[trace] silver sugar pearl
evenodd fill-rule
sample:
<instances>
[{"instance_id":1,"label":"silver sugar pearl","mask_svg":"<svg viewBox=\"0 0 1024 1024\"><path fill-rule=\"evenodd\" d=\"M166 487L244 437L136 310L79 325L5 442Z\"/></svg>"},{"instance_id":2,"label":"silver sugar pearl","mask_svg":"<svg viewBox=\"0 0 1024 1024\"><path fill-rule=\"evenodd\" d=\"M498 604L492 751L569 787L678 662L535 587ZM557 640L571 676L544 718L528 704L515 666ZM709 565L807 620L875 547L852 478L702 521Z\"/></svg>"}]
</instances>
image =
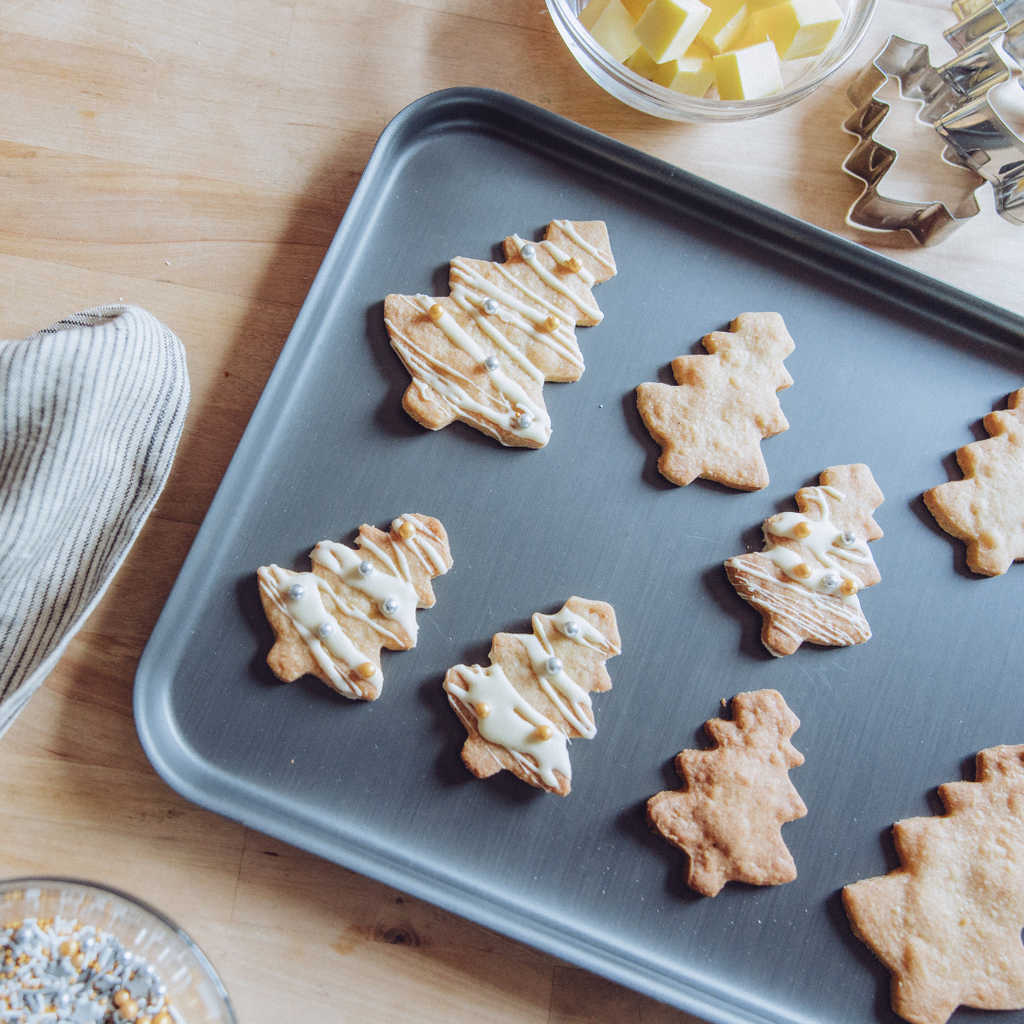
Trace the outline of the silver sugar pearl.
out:
<instances>
[{"instance_id":1,"label":"silver sugar pearl","mask_svg":"<svg viewBox=\"0 0 1024 1024\"><path fill-rule=\"evenodd\" d=\"M521 255L526 261L534 258L536 254L536 250L534 245L527 243L522 246L521 251Z\"/></svg>"},{"instance_id":2,"label":"silver sugar pearl","mask_svg":"<svg viewBox=\"0 0 1024 1024\"><path fill-rule=\"evenodd\" d=\"M570 620L564 624L563 631L565 635L571 638L575 638L580 632L580 626L576 621Z\"/></svg>"},{"instance_id":3,"label":"silver sugar pearl","mask_svg":"<svg viewBox=\"0 0 1024 1024\"><path fill-rule=\"evenodd\" d=\"M294 601L300 601L305 595L305 589L303 585L298 583L294 583L290 587L288 591L289 598Z\"/></svg>"},{"instance_id":4,"label":"silver sugar pearl","mask_svg":"<svg viewBox=\"0 0 1024 1024\"><path fill-rule=\"evenodd\" d=\"M318 637L325 638L334 632L334 623L329 621L323 621L317 628Z\"/></svg>"},{"instance_id":5,"label":"silver sugar pearl","mask_svg":"<svg viewBox=\"0 0 1024 1024\"><path fill-rule=\"evenodd\" d=\"M493 298L489 298L484 301L483 308L486 314L492 315L497 313L499 306L498 302Z\"/></svg>"},{"instance_id":6,"label":"silver sugar pearl","mask_svg":"<svg viewBox=\"0 0 1024 1024\"><path fill-rule=\"evenodd\" d=\"M548 674L555 675L561 672L563 667L563 662L557 657L553 656L548 658L545 664L545 669Z\"/></svg>"},{"instance_id":7,"label":"silver sugar pearl","mask_svg":"<svg viewBox=\"0 0 1024 1024\"><path fill-rule=\"evenodd\" d=\"M383 611L387 614L394 614L398 608L398 601L393 597L389 597L382 604Z\"/></svg>"},{"instance_id":8,"label":"silver sugar pearl","mask_svg":"<svg viewBox=\"0 0 1024 1024\"><path fill-rule=\"evenodd\" d=\"M821 578L820 584L823 589L829 590L833 590L839 587L841 580L838 575L830 573Z\"/></svg>"},{"instance_id":9,"label":"silver sugar pearl","mask_svg":"<svg viewBox=\"0 0 1024 1024\"><path fill-rule=\"evenodd\" d=\"M533 416L526 412L522 412L516 419L514 424L517 429L526 429L532 425L533 421Z\"/></svg>"},{"instance_id":10,"label":"silver sugar pearl","mask_svg":"<svg viewBox=\"0 0 1024 1024\"><path fill-rule=\"evenodd\" d=\"M494 355L490 355L485 358L483 365L487 371L494 371L498 369L499 365L499 359Z\"/></svg>"},{"instance_id":11,"label":"silver sugar pearl","mask_svg":"<svg viewBox=\"0 0 1024 1024\"><path fill-rule=\"evenodd\" d=\"M367 577L371 575L373 571L373 564L368 560L364 560L359 563L357 570L360 576Z\"/></svg>"},{"instance_id":12,"label":"silver sugar pearl","mask_svg":"<svg viewBox=\"0 0 1024 1024\"><path fill-rule=\"evenodd\" d=\"M851 547L856 543L857 539L856 534L851 531L844 531L838 539L841 545L845 547Z\"/></svg>"}]
</instances>

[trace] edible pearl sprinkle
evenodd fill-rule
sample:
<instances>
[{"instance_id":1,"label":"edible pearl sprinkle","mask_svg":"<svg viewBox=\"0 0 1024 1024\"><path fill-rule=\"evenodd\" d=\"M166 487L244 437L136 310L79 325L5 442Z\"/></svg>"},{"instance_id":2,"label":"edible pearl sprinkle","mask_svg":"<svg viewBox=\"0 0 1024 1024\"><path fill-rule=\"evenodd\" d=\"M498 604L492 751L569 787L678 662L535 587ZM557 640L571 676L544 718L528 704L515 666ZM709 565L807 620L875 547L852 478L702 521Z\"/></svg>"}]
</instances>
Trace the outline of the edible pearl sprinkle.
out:
<instances>
[{"instance_id":1,"label":"edible pearl sprinkle","mask_svg":"<svg viewBox=\"0 0 1024 1024\"><path fill-rule=\"evenodd\" d=\"M563 667L562 661L558 658L552 655L545 663L546 672L551 675L555 675L561 672Z\"/></svg>"},{"instance_id":2,"label":"edible pearl sprinkle","mask_svg":"<svg viewBox=\"0 0 1024 1024\"><path fill-rule=\"evenodd\" d=\"M551 726L547 725L540 725L535 731L536 738L541 741L551 740L553 733Z\"/></svg>"},{"instance_id":3,"label":"edible pearl sprinkle","mask_svg":"<svg viewBox=\"0 0 1024 1024\"><path fill-rule=\"evenodd\" d=\"M826 574L821 580L821 585L823 588L831 590L836 588L840 585L841 581L839 576L832 574Z\"/></svg>"},{"instance_id":4,"label":"edible pearl sprinkle","mask_svg":"<svg viewBox=\"0 0 1024 1024\"><path fill-rule=\"evenodd\" d=\"M484 301L483 308L486 314L493 315L498 311L499 306L497 301L491 297Z\"/></svg>"},{"instance_id":5,"label":"edible pearl sprinkle","mask_svg":"<svg viewBox=\"0 0 1024 1024\"><path fill-rule=\"evenodd\" d=\"M575 621L571 620L566 622L563 630L566 636L573 638L579 634L580 630L580 625Z\"/></svg>"},{"instance_id":6,"label":"edible pearl sprinkle","mask_svg":"<svg viewBox=\"0 0 1024 1024\"><path fill-rule=\"evenodd\" d=\"M541 326L548 332L553 332L559 327L559 319L553 314L547 317Z\"/></svg>"},{"instance_id":7,"label":"edible pearl sprinkle","mask_svg":"<svg viewBox=\"0 0 1024 1024\"><path fill-rule=\"evenodd\" d=\"M44 922L31 917L9 928L0 928L0 1021L22 1024L54 1024L59 1021L71 1024L108 1024L115 1021L150 1021L154 1024L179 1024L183 1019L171 1008L163 985L151 965L125 948L117 938L90 925L79 925L77 921L58 917Z\"/></svg>"},{"instance_id":8,"label":"edible pearl sprinkle","mask_svg":"<svg viewBox=\"0 0 1024 1024\"><path fill-rule=\"evenodd\" d=\"M809 537L812 532L812 527L807 521L802 521L793 526L793 535L798 538L803 539Z\"/></svg>"},{"instance_id":9,"label":"edible pearl sprinkle","mask_svg":"<svg viewBox=\"0 0 1024 1024\"><path fill-rule=\"evenodd\" d=\"M853 579L845 579L839 590L846 596L852 596L858 592L858 585Z\"/></svg>"},{"instance_id":10,"label":"edible pearl sprinkle","mask_svg":"<svg viewBox=\"0 0 1024 1024\"><path fill-rule=\"evenodd\" d=\"M328 637L334 630L334 622L326 621L320 624L317 628L317 633L319 637L324 638Z\"/></svg>"},{"instance_id":11,"label":"edible pearl sprinkle","mask_svg":"<svg viewBox=\"0 0 1024 1024\"><path fill-rule=\"evenodd\" d=\"M515 419L515 427L518 429L526 429L533 424L533 417L528 413L523 412Z\"/></svg>"},{"instance_id":12,"label":"edible pearl sprinkle","mask_svg":"<svg viewBox=\"0 0 1024 1024\"><path fill-rule=\"evenodd\" d=\"M294 583L289 589L288 593L291 600L298 601L304 597L305 593L305 589L300 583Z\"/></svg>"},{"instance_id":13,"label":"edible pearl sprinkle","mask_svg":"<svg viewBox=\"0 0 1024 1024\"><path fill-rule=\"evenodd\" d=\"M582 268L582 264L578 257L572 256L566 262L566 268L577 274Z\"/></svg>"},{"instance_id":14,"label":"edible pearl sprinkle","mask_svg":"<svg viewBox=\"0 0 1024 1024\"><path fill-rule=\"evenodd\" d=\"M799 563L792 571L794 576L800 579L808 579L812 576L813 571L807 563Z\"/></svg>"},{"instance_id":15,"label":"edible pearl sprinkle","mask_svg":"<svg viewBox=\"0 0 1024 1024\"><path fill-rule=\"evenodd\" d=\"M849 547L853 546L856 542L857 539L856 534L850 531L844 531L838 539L842 546Z\"/></svg>"},{"instance_id":16,"label":"edible pearl sprinkle","mask_svg":"<svg viewBox=\"0 0 1024 1024\"><path fill-rule=\"evenodd\" d=\"M489 355L484 361L483 365L487 371L493 371L498 369L499 361L497 357L493 355Z\"/></svg>"},{"instance_id":17,"label":"edible pearl sprinkle","mask_svg":"<svg viewBox=\"0 0 1024 1024\"><path fill-rule=\"evenodd\" d=\"M527 243L521 247L521 255L526 261L534 258L536 254L536 248L531 244Z\"/></svg>"},{"instance_id":18,"label":"edible pearl sprinkle","mask_svg":"<svg viewBox=\"0 0 1024 1024\"><path fill-rule=\"evenodd\" d=\"M478 718L482 719L488 717L491 712L490 706L485 702L479 702L475 705L474 709Z\"/></svg>"},{"instance_id":19,"label":"edible pearl sprinkle","mask_svg":"<svg viewBox=\"0 0 1024 1024\"><path fill-rule=\"evenodd\" d=\"M398 608L398 601L392 597L388 597L383 603L382 608L386 614L394 614Z\"/></svg>"},{"instance_id":20,"label":"edible pearl sprinkle","mask_svg":"<svg viewBox=\"0 0 1024 1024\"><path fill-rule=\"evenodd\" d=\"M376 666L370 662L364 662L358 666L357 671L360 676L365 679L369 679L373 677L376 672Z\"/></svg>"},{"instance_id":21,"label":"edible pearl sprinkle","mask_svg":"<svg viewBox=\"0 0 1024 1024\"><path fill-rule=\"evenodd\" d=\"M371 575L373 571L373 564L367 560L360 562L357 570L360 576L367 577Z\"/></svg>"},{"instance_id":22,"label":"edible pearl sprinkle","mask_svg":"<svg viewBox=\"0 0 1024 1024\"><path fill-rule=\"evenodd\" d=\"M444 316L445 310L439 303L433 303L428 310L428 316L435 321L439 321Z\"/></svg>"},{"instance_id":23,"label":"edible pearl sprinkle","mask_svg":"<svg viewBox=\"0 0 1024 1024\"><path fill-rule=\"evenodd\" d=\"M416 527L411 523L404 520L398 530L399 535L404 539L409 539L416 533Z\"/></svg>"}]
</instances>

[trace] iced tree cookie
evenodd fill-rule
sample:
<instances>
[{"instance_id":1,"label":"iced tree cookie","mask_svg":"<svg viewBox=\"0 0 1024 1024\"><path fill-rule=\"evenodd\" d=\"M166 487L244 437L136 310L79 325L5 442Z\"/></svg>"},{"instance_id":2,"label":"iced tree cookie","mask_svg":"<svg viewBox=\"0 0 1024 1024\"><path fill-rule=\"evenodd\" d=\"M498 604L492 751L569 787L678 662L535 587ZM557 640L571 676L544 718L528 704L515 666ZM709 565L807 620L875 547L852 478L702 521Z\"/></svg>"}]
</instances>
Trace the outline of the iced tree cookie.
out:
<instances>
[{"instance_id":1,"label":"iced tree cookie","mask_svg":"<svg viewBox=\"0 0 1024 1024\"><path fill-rule=\"evenodd\" d=\"M997 746L977 754L976 782L945 783L937 788L947 814L903 820L893 825L893 841L902 865L886 875L863 880L844 887L841 896L853 930L892 973L891 1000L893 1011L914 1024L943 1024L959 1005L991 1010L1024 1008L1024 946L1020 940L1024 921L1024 746Z\"/></svg>"},{"instance_id":2,"label":"iced tree cookie","mask_svg":"<svg viewBox=\"0 0 1024 1024\"><path fill-rule=\"evenodd\" d=\"M676 384L644 383L637 387L638 410L647 429L663 450L658 465L659 471L672 482L684 487L699 476L739 490L758 490L770 482L760 447L761 440L789 429L776 394L794 383L783 362L795 346L779 313L742 313L731 323L729 332L713 332L702 339L708 355L682 355L671 362Z\"/></svg>"},{"instance_id":3,"label":"iced tree cookie","mask_svg":"<svg viewBox=\"0 0 1024 1024\"><path fill-rule=\"evenodd\" d=\"M575 335L576 325L593 326L604 318L593 297L592 286L616 274L605 222L556 220L549 224L542 242L529 242L515 234L504 241L505 262L501 264L459 257L450 261L449 298L391 294L385 298L385 324L393 347L413 379L402 400L406 412L425 427L435 431L458 419L509 446L540 448L550 439L551 425L541 392L545 381L578 381L585 366Z\"/></svg>"},{"instance_id":4,"label":"iced tree cookie","mask_svg":"<svg viewBox=\"0 0 1024 1024\"><path fill-rule=\"evenodd\" d=\"M497 633L493 638L488 667L458 665L448 670L443 684L450 704L468 731L461 757L472 774L484 779L506 768L531 785L565 796L570 792L571 772L567 740L578 737L593 739L596 729L590 691L607 692L612 684L604 662L621 652L621 644L614 611L610 604L571 596L556 615L536 613L532 618L532 634Z\"/></svg>"},{"instance_id":5,"label":"iced tree cookie","mask_svg":"<svg viewBox=\"0 0 1024 1024\"><path fill-rule=\"evenodd\" d=\"M389 534L365 524L359 529L356 550L332 541L320 541L311 553L312 572L295 572L273 564L257 569L261 601L276 638L266 661L276 676L289 683L305 674L315 675L347 698L373 700L379 697L383 680L380 665L380 649L407 650L415 646L417 635L416 610L433 606L435 599L430 580L449 571L452 561L447 535L439 520L418 514L404 514L393 521Z\"/></svg>"},{"instance_id":6,"label":"iced tree cookie","mask_svg":"<svg viewBox=\"0 0 1024 1024\"><path fill-rule=\"evenodd\" d=\"M789 778L789 770L805 761L789 740L801 724L777 691L768 689L736 695L731 702L732 720L712 719L705 723L705 730L716 746L706 751L684 750L676 756L676 768L684 788L655 794L647 803L647 821L653 829L689 856L686 884L703 895L715 896L729 880L759 885L776 885L796 879L796 865L781 836L781 825L807 815L807 808Z\"/></svg>"},{"instance_id":7,"label":"iced tree cookie","mask_svg":"<svg viewBox=\"0 0 1024 1024\"><path fill-rule=\"evenodd\" d=\"M923 493L925 504L944 531L967 543L967 564L977 574L993 576L1005 573L1014 560L1024 560L1024 406L1023 389L1010 394L1007 411L989 412L982 421L991 438L962 446L955 455L965 478L939 485Z\"/></svg>"},{"instance_id":8,"label":"iced tree cookie","mask_svg":"<svg viewBox=\"0 0 1024 1024\"><path fill-rule=\"evenodd\" d=\"M758 610L763 618L762 642L774 656L792 654L804 640L827 646L848 646L865 642L872 635L858 598L858 591L879 582L881 577L867 544L883 535L871 515L884 499L866 464L829 467L820 476L820 486L802 488L795 497L799 512L783 512L764 521L764 547L762 552L732 557L724 563L728 578L740 596Z\"/></svg>"}]
</instances>

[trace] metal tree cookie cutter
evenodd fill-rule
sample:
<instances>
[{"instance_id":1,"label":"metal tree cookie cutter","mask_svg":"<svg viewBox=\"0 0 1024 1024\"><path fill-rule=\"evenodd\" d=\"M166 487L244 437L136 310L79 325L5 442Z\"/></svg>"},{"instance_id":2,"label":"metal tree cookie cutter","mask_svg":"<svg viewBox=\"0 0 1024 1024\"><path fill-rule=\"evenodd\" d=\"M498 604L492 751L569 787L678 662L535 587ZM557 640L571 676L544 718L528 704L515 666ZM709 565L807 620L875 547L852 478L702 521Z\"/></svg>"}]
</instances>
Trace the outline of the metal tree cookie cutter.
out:
<instances>
[{"instance_id":1,"label":"metal tree cookie cutter","mask_svg":"<svg viewBox=\"0 0 1024 1024\"><path fill-rule=\"evenodd\" d=\"M995 86L1011 80L1013 71L994 46L1001 39L1004 51L1019 64L1024 64L1024 0L1010 0L997 4L987 0L954 0L954 10L961 21L944 35L957 52L955 58L938 68L931 67L926 46L894 35L869 66L860 71L847 92L856 109L843 128L861 139L842 166L866 185L847 215L849 225L902 235L923 246L936 243L980 210L973 191L985 180L992 182L998 213L1015 224L1024 224L1024 140L1007 124L990 103L989 92ZM875 141L873 135L891 107L875 95L890 77L898 80L902 97L921 102L918 119L932 126L947 144L941 159L974 173L976 183L952 209L940 201L916 202L892 199L879 194L878 187L897 157L896 151Z\"/></svg>"}]
</instances>

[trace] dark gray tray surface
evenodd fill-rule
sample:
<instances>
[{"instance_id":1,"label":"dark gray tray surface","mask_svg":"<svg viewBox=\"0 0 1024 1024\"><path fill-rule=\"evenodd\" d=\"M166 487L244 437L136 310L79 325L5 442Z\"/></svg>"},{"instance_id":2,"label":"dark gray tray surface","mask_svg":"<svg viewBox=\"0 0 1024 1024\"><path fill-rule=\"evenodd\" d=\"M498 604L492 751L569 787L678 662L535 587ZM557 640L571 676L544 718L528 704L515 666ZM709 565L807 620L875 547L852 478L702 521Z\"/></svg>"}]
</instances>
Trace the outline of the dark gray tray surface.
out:
<instances>
[{"instance_id":1,"label":"dark gray tray surface","mask_svg":"<svg viewBox=\"0 0 1024 1024\"><path fill-rule=\"evenodd\" d=\"M503 94L456 89L424 98L399 116L382 137L143 657L136 683L136 720L149 758L172 786L194 801L716 1021L890 1021L887 973L850 933L837 893L844 884L896 866L888 829L896 819L938 812L936 785L972 775L973 755L983 747L1024 741L1024 714L1013 638L1021 635L1023 566L990 580L966 571L963 546L942 534L922 505L921 491L957 475L952 452L979 435L978 420L1022 383L1020 319ZM551 218L606 220L620 274L594 290L606 320L577 332L588 366L580 382L544 387L555 433L543 450L506 450L462 425L427 433L399 405L409 379L387 342L381 303L386 292L445 294L450 257L495 258L506 234L537 237ZM318 539L352 540L356 527L412 511L438 516L449 531L455 568L434 583L438 605L421 613L418 648L384 656L385 690L376 703L349 702L310 677L285 686L264 665L273 637L260 609L254 569L270 561L303 570ZM484 663L493 632L528 630L533 611L554 612L571 593L612 602L618 613L624 653L608 663L615 689L595 698L598 737L572 743L573 791L565 800L531 789L506 773L480 782L461 766L463 732L440 689L445 669L458 662ZM671 764L680 748L703 746L701 724L736 692L777 687L804 723L793 739L807 763L790 774L810 813L782 830L800 871L794 884L762 889L732 883L714 900L695 896L680 880L685 858L647 830L643 807L650 794L679 785ZM760 546L760 524L830 464L868 462L887 499L875 515L886 536L872 545L883 582L861 595L875 637L852 649L803 648L775 661L759 643L760 618L727 585L722 560ZM780 311L798 347L786 362L796 384L780 396L791 430L762 443L772 482L763 492L740 493L702 482L676 489L656 473L657 449L636 415L635 385L670 378L667 363L745 310Z\"/></svg>"}]
</instances>

